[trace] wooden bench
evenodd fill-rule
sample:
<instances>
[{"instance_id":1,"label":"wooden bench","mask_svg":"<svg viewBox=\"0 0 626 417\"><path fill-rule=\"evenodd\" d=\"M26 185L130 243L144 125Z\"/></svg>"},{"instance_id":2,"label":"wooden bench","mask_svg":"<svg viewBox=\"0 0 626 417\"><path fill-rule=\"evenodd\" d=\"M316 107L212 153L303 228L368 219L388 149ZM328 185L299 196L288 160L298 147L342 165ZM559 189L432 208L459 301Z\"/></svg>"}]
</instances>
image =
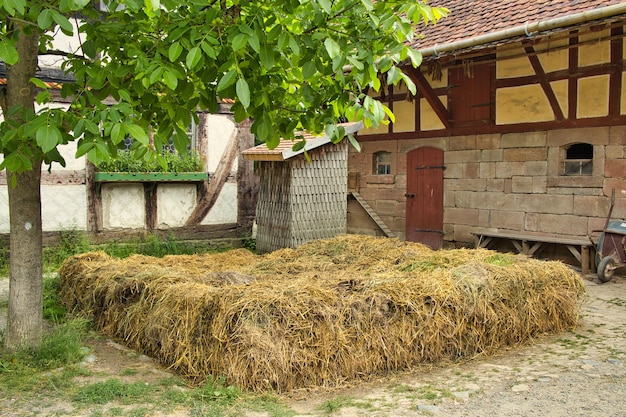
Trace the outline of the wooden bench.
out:
<instances>
[{"instance_id":1,"label":"wooden bench","mask_svg":"<svg viewBox=\"0 0 626 417\"><path fill-rule=\"evenodd\" d=\"M594 247L593 242L589 239L584 239L568 238L549 236L540 236L509 231L505 232L493 231L476 231L471 233L475 238L475 248L488 248L489 244L497 239L509 241L516 249L518 253L533 256L539 253L543 248L545 244L565 245L570 252L580 263L583 275L595 270L595 263L591 257Z\"/></svg>"}]
</instances>

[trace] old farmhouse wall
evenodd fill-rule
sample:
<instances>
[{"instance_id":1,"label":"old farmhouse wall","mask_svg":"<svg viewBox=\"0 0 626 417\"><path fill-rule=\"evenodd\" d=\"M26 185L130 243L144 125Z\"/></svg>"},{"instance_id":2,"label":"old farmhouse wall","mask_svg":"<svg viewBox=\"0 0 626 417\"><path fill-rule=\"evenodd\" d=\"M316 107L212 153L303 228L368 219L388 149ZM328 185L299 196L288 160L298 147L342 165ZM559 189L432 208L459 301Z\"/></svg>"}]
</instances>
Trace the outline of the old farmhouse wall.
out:
<instances>
[{"instance_id":1,"label":"old farmhouse wall","mask_svg":"<svg viewBox=\"0 0 626 417\"><path fill-rule=\"evenodd\" d=\"M408 165L407 155L420 148L434 148L443 152L442 233L447 246L474 245L473 230L486 229L565 237L585 237L602 228L609 209L612 189L617 190L613 218L626 218L626 88L624 22L622 18L565 30L535 38L526 37L495 47L430 60L424 63L421 70L407 69L418 88L418 95L412 96L404 87L387 89L383 98L396 114L396 122L359 133L362 152L351 151L349 158L350 177L356 178L354 186L389 227L402 238L406 238L411 216L420 214L407 212L408 200L425 198L407 187L407 176L430 167ZM354 201L349 203L348 231L382 235L381 230Z\"/></svg>"},{"instance_id":2,"label":"old farmhouse wall","mask_svg":"<svg viewBox=\"0 0 626 417\"><path fill-rule=\"evenodd\" d=\"M241 151L253 145L253 138L249 130L249 122L235 123L226 106L217 114L199 113L199 122L195 127L195 150L201 157L208 179L192 182L128 181L99 182L93 177L97 169L84 158L75 159L76 143L60 146L60 151L67 162L66 168L55 163L49 173L44 166L41 183L43 231L45 239L54 240L59 231L85 231L97 241L143 234L147 231L165 234L174 234L177 238L202 239L245 237L251 234L258 187L258 180L253 171L252 163L241 159ZM6 175L3 171L0 175L0 234L9 234L9 219Z\"/></svg>"}]
</instances>

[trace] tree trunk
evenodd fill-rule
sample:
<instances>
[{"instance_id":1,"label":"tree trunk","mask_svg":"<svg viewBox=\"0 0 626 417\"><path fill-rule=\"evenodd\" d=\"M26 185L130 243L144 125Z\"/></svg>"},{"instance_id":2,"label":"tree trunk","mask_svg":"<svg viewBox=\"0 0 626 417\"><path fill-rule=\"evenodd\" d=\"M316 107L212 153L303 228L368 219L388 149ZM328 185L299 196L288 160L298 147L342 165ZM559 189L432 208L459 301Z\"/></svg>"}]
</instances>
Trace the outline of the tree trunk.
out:
<instances>
[{"instance_id":1,"label":"tree trunk","mask_svg":"<svg viewBox=\"0 0 626 417\"><path fill-rule=\"evenodd\" d=\"M6 349L13 351L26 347L38 347L41 342L43 324L42 299L42 229L40 184L42 159L41 150L34 145L28 150L28 144L23 143L19 152L31 160L32 170L19 174L7 171L7 182L9 202L10 230L10 281L8 315L5 343ZM39 33L31 28L26 31L22 30L26 24L16 20L13 24L13 29L20 34L16 46L19 56L18 63L7 67L7 80L3 112L15 106L22 106L26 110L34 111L34 86L29 80L36 75ZM19 122L23 122L18 113L9 117Z\"/></svg>"},{"instance_id":2,"label":"tree trunk","mask_svg":"<svg viewBox=\"0 0 626 417\"><path fill-rule=\"evenodd\" d=\"M41 164L33 165L33 170L20 174L10 174L16 177L16 186L12 187L10 178L8 184L10 223L10 279L8 317L5 342L5 348L11 352L26 347L38 347L41 342L43 322L42 311L42 232L40 192Z\"/></svg>"}]
</instances>

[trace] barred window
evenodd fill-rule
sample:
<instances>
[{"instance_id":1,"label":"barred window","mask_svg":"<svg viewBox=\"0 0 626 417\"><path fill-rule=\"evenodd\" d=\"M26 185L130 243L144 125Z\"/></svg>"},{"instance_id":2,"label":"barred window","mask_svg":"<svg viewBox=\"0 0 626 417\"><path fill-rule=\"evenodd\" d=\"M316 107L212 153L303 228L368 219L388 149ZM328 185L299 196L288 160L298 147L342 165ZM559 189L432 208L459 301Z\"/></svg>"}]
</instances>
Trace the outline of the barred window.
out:
<instances>
[{"instance_id":1,"label":"barred window","mask_svg":"<svg viewBox=\"0 0 626 417\"><path fill-rule=\"evenodd\" d=\"M582 143L572 144L565 148L562 174L568 176L593 175L593 148L592 144Z\"/></svg>"},{"instance_id":2,"label":"barred window","mask_svg":"<svg viewBox=\"0 0 626 417\"><path fill-rule=\"evenodd\" d=\"M374 154L373 169L375 175L382 175L391 174L391 153L389 152L382 151Z\"/></svg>"}]
</instances>

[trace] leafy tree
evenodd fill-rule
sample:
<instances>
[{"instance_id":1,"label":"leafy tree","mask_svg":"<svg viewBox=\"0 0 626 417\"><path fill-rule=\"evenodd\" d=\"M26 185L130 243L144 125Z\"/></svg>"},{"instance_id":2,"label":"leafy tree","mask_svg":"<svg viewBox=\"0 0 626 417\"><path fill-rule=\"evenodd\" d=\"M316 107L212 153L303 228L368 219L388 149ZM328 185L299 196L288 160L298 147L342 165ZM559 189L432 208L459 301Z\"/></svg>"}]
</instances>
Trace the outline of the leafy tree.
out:
<instances>
[{"instance_id":1,"label":"leafy tree","mask_svg":"<svg viewBox=\"0 0 626 417\"><path fill-rule=\"evenodd\" d=\"M86 155L95 165L115 156L125 136L134 138L134 157L165 163L155 150L172 138L177 149L184 150L187 144L186 129L196 108L216 112L219 98L235 98L233 109L236 121L253 118L252 131L271 148L277 145L280 137L296 139L293 132L302 128L316 133L324 130L335 139L343 138L345 132L335 124L339 119L363 120L366 126L379 124L391 111L367 95L368 89L379 90L382 81L392 85L403 80L414 92L415 86L399 68L400 63L420 65L420 54L404 44L414 36L415 25L434 22L448 11L428 6L425 1L323 0L277 0L273 1L215 0L0 0L0 58L6 65L7 84L0 93L0 103L4 119L0 127L1 148L4 158L0 166L7 171L10 218L10 303L5 345L9 350L41 343L41 243L42 239L40 185L42 164L65 163L57 147L77 140L77 158ZM71 103L66 110L49 106L55 94L36 75L39 55L61 55L64 69L76 81L64 83L60 94ZM81 46L75 50L55 50L52 41L59 32L76 38Z\"/></svg>"}]
</instances>

